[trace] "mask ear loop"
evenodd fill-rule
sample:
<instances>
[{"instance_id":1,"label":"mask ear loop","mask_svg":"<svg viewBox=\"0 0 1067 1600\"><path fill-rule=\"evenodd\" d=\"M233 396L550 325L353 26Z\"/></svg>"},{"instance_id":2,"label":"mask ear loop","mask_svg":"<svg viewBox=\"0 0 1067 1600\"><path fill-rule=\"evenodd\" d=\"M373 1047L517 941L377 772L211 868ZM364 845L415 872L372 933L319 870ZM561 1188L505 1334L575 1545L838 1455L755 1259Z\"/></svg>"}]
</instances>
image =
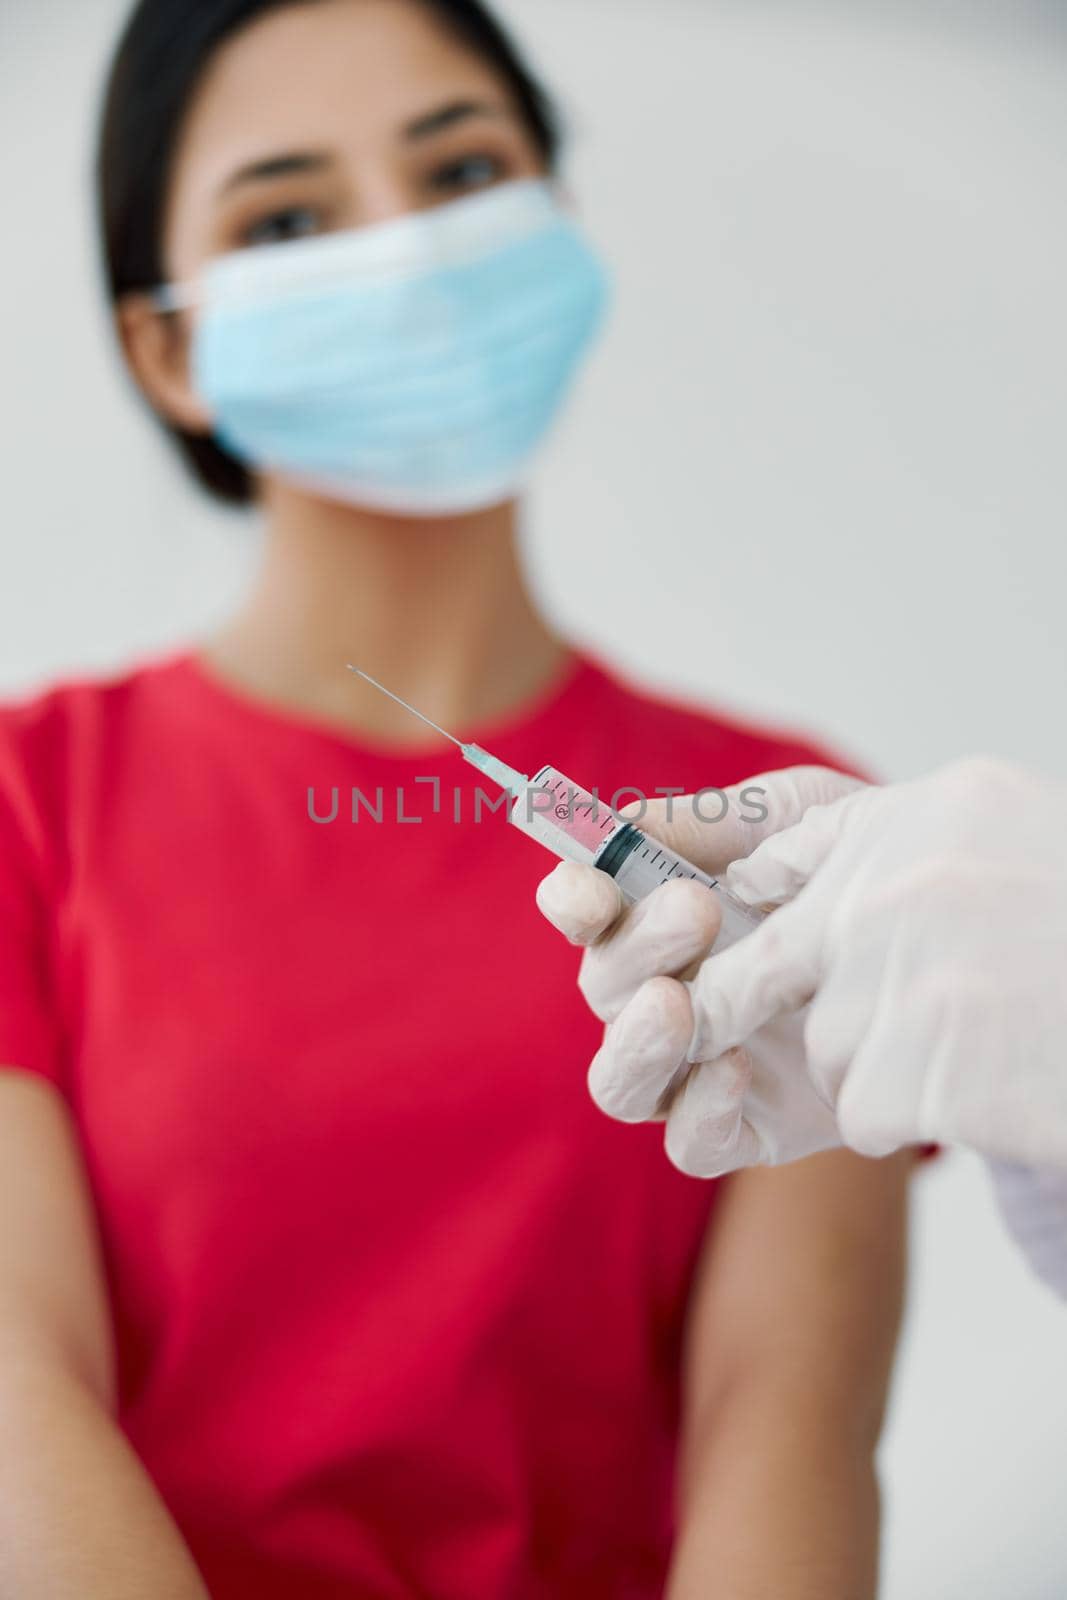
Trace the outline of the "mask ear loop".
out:
<instances>
[{"instance_id":1,"label":"mask ear loop","mask_svg":"<svg viewBox=\"0 0 1067 1600\"><path fill-rule=\"evenodd\" d=\"M151 291L150 298L155 309L164 314L173 314L192 309L198 302L198 296L193 286L183 285L166 285Z\"/></svg>"}]
</instances>

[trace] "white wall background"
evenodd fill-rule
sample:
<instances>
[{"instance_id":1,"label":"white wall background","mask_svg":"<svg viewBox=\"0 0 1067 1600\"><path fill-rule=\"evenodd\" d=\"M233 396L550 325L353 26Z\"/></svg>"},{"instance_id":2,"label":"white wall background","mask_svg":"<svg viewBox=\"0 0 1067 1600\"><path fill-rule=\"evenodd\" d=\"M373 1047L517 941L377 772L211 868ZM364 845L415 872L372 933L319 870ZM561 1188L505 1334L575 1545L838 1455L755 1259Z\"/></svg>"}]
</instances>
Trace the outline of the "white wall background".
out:
<instances>
[{"instance_id":1,"label":"white wall background","mask_svg":"<svg viewBox=\"0 0 1067 1600\"><path fill-rule=\"evenodd\" d=\"M825 733L887 775L903 777L965 750L1001 751L1067 777L1065 558L1067 5L1055 0L506 0L505 7L564 93L577 130L574 176L590 224L617 266L620 299L614 328L544 476L532 517L530 556L548 604L579 636L654 680ZM98 304L86 181L99 70L125 0L0 0L0 485L0 691L31 686L61 670L102 667L185 638L229 607L254 559L254 535L189 494L121 383ZM1067 1593L1067 1312L1029 1280L998 1228L979 1165L959 1156L921 1180L915 1233L914 1298L883 1464L889 1500L886 1600L1061 1600ZM607 612L598 577L615 550L625 553Z\"/></svg>"}]
</instances>

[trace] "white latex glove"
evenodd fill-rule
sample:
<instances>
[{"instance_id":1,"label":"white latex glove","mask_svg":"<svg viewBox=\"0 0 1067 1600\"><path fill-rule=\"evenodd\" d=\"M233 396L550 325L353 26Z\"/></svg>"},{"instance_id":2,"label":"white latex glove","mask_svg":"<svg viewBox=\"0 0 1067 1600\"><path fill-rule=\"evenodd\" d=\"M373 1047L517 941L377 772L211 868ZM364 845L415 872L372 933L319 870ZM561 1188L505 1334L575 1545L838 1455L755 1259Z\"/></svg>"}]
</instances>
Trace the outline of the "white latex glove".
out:
<instances>
[{"instance_id":1,"label":"white latex glove","mask_svg":"<svg viewBox=\"0 0 1067 1600\"><path fill-rule=\"evenodd\" d=\"M809 1071L821 1096L835 1108L845 1144L875 1156L918 1141L956 1142L1025 1166L1067 1169L1067 789L993 760L968 760L906 785L863 789L831 804L810 807L797 825L769 839L726 874L729 887L748 903L782 905L755 934L703 965L693 990L705 1050L721 1054L777 1015L811 1001L804 1037Z\"/></svg>"},{"instance_id":2,"label":"white latex glove","mask_svg":"<svg viewBox=\"0 0 1067 1600\"><path fill-rule=\"evenodd\" d=\"M822 769L797 769L748 781L763 789L770 814L765 823L704 824L683 801L667 823L664 805L652 808L642 825L706 870L721 872L725 859L755 852L725 876L730 889L753 904L781 904L764 926L729 950L704 961L690 983L642 982L642 973L674 971L649 943L647 930L654 927L660 946L681 949L685 920L698 909L670 884L622 922L629 938L608 937L588 955L582 983L597 1013L612 1022L590 1075L595 1098L612 1115L643 1116L685 1060L702 1063L691 1093L672 1103L667 1135L689 1171L721 1172L754 1146L745 1123L776 1160L790 1158L791 1130L761 1121L774 1096L763 1098L759 1129L745 1113L750 1083L735 1048L771 1022L809 1004L803 1033L807 1067L822 1103L834 1108L843 1142L871 1156L923 1141L965 1143L991 1156L1038 1168L1067 1169L1067 790L1002 763L972 759L905 786L869 788ZM618 892L601 873L568 867L546 879L538 894L543 911L578 943L600 938L620 911ZM673 904L654 914L655 901L676 890ZM797 1125L797 1148L802 1152L809 1121ZM700 1116L703 1097L721 1114Z\"/></svg>"},{"instance_id":3,"label":"white latex glove","mask_svg":"<svg viewBox=\"0 0 1067 1600\"><path fill-rule=\"evenodd\" d=\"M696 1021L689 986L680 980L707 956L719 928L719 911L713 894L693 882L672 881L628 911L612 878L591 868L564 863L538 887L538 904L546 916L574 943L585 947L578 984L593 1011L607 1026L604 1043L590 1067L589 1082L594 1101L610 1116L625 1123L664 1120L667 1155L684 1173L709 1178L746 1166L782 1164L841 1144L834 1116L813 1090L803 1060L803 1013L782 1015L727 1052L708 1046ZM857 784L819 769L796 769L774 798L764 823L744 821L740 790L761 787L760 777L727 793L732 805L723 822L707 823L685 800L651 804L640 825L713 874L780 823L780 806L794 816L798 802L788 783L803 783L805 793L834 793Z\"/></svg>"}]
</instances>

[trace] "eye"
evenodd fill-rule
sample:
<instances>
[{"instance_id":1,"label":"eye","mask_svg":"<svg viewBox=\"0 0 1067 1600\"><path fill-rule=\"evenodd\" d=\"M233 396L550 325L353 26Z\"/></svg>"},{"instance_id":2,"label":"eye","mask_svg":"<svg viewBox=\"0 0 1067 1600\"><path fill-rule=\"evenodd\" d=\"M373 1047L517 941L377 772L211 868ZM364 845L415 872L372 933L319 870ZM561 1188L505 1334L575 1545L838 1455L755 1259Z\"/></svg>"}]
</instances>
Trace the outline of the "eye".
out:
<instances>
[{"instance_id":1,"label":"eye","mask_svg":"<svg viewBox=\"0 0 1067 1600\"><path fill-rule=\"evenodd\" d=\"M281 244L313 236L322 230L323 220L320 214L312 209L304 207L291 207L271 213L244 230L241 242L247 247Z\"/></svg>"},{"instance_id":2,"label":"eye","mask_svg":"<svg viewBox=\"0 0 1067 1600\"><path fill-rule=\"evenodd\" d=\"M500 158L486 154L474 154L447 163L434 171L429 177L428 186L435 194L444 195L487 187L506 178L509 172L508 164Z\"/></svg>"}]
</instances>

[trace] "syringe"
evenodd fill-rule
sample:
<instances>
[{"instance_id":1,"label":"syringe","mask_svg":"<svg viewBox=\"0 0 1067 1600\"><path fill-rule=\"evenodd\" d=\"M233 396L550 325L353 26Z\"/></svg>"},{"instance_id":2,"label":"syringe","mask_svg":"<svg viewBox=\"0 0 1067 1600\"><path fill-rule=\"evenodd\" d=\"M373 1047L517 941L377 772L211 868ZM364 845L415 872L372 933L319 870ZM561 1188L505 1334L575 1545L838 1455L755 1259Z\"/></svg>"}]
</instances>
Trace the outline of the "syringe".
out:
<instances>
[{"instance_id":1,"label":"syringe","mask_svg":"<svg viewBox=\"0 0 1067 1600\"><path fill-rule=\"evenodd\" d=\"M671 879L692 879L716 894L722 909L722 924L715 946L716 952L732 945L759 925L763 916L732 895L721 883L642 830L551 766L543 766L531 779L473 743L463 743L362 670L350 664L349 669L460 749L465 761L513 796L508 821L559 859L592 866L612 876L626 900L634 904Z\"/></svg>"}]
</instances>

